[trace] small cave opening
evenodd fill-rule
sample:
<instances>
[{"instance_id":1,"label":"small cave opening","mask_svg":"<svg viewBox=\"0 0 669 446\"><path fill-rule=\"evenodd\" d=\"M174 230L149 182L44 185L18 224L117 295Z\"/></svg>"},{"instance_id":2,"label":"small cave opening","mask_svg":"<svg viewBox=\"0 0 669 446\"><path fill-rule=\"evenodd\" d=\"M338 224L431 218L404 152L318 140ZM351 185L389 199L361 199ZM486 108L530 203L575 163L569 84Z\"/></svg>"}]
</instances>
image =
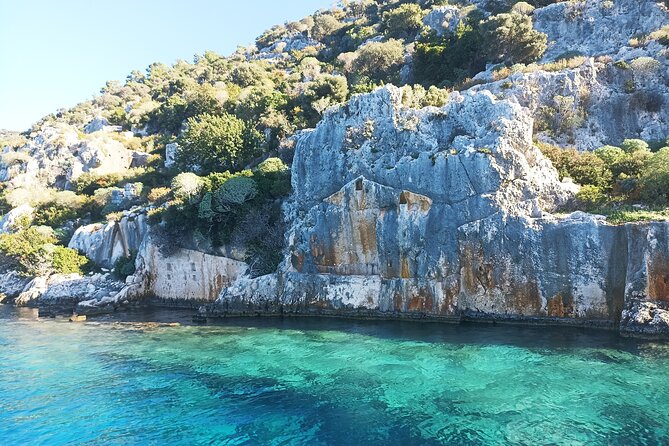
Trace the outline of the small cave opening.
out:
<instances>
[{"instance_id":1,"label":"small cave opening","mask_svg":"<svg viewBox=\"0 0 669 446\"><path fill-rule=\"evenodd\" d=\"M363 182L362 178L358 179L357 178L355 185L355 190L358 191L362 191L363 189Z\"/></svg>"}]
</instances>

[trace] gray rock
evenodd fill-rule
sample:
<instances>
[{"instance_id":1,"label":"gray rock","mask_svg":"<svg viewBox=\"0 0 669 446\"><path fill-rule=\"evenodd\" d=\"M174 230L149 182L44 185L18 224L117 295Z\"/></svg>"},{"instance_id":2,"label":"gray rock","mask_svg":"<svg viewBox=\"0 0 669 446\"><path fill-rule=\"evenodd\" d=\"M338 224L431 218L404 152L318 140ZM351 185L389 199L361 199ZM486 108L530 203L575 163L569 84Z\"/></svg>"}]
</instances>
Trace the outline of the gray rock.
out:
<instances>
[{"instance_id":1,"label":"gray rock","mask_svg":"<svg viewBox=\"0 0 669 446\"><path fill-rule=\"evenodd\" d=\"M147 219L145 213L126 215L118 222L111 221L105 224L99 223L84 226L77 228L67 247L77 250L98 265L110 269L120 257L129 257L132 251L138 251L148 231Z\"/></svg>"},{"instance_id":2,"label":"gray rock","mask_svg":"<svg viewBox=\"0 0 669 446\"><path fill-rule=\"evenodd\" d=\"M612 1L600 0L574 1L556 3L535 10L533 16L534 28L548 35L549 47L543 59L549 61L562 54L575 51L590 56L617 53L620 48L627 46L631 38L654 31L669 23L669 13L656 0L618 0Z\"/></svg>"}]
</instances>

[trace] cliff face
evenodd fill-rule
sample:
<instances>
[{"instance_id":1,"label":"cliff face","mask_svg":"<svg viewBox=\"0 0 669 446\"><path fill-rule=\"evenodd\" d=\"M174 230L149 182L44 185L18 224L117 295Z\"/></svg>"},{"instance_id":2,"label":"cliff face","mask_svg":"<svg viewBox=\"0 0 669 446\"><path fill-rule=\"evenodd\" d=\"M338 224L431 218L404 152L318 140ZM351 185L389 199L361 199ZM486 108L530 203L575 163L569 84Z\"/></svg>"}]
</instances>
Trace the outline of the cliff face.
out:
<instances>
[{"instance_id":1,"label":"cliff face","mask_svg":"<svg viewBox=\"0 0 669 446\"><path fill-rule=\"evenodd\" d=\"M117 260L122 257L129 257L132 252L137 252L149 228L146 215L142 212L130 212L117 222L112 221L105 224L99 223L79 227L75 232L68 245L69 248L76 249L98 265L107 268L112 268Z\"/></svg>"},{"instance_id":2,"label":"cliff face","mask_svg":"<svg viewBox=\"0 0 669 446\"><path fill-rule=\"evenodd\" d=\"M497 101L488 91L454 95L445 107L411 110L401 107L401 90L390 87L353 99L347 106L330 112L315 130L302 135L297 145L293 169L294 200L286 207L290 224L287 256L277 275L251 280L245 279L223 291L212 313L287 312L400 317L522 319L615 326L621 322L623 330L656 331L667 329L665 278L669 280L663 267L669 258L666 242L667 224L612 226L597 217L577 212L566 218L555 218L548 212L574 194L571 185L559 182L555 171L533 145L531 112L510 101Z\"/></svg>"}]
</instances>

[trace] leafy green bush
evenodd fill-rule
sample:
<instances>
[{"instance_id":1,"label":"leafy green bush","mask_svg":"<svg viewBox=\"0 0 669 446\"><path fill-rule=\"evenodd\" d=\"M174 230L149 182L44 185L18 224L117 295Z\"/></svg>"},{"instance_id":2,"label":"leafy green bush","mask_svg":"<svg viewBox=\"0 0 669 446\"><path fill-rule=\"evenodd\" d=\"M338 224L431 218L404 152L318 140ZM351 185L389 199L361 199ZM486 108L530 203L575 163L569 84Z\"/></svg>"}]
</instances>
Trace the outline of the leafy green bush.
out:
<instances>
[{"instance_id":1,"label":"leafy green bush","mask_svg":"<svg viewBox=\"0 0 669 446\"><path fill-rule=\"evenodd\" d=\"M485 69L486 61L484 56L483 39L480 28L481 14L475 12L469 14L465 20L461 21L453 34L447 34L440 38L434 36L422 39L415 44L415 51L413 57L413 74L416 81L425 86L435 85L440 86L453 86Z\"/></svg>"},{"instance_id":2,"label":"leafy green bush","mask_svg":"<svg viewBox=\"0 0 669 446\"><path fill-rule=\"evenodd\" d=\"M422 21L425 13L418 4L412 3L406 3L382 14L382 26L384 27L386 35L393 38L407 38L412 37L422 30L424 26Z\"/></svg>"},{"instance_id":3,"label":"leafy green bush","mask_svg":"<svg viewBox=\"0 0 669 446\"><path fill-rule=\"evenodd\" d=\"M509 64L522 63L531 63L541 58L547 47L547 36L533 28L531 16L513 12L496 15L485 21L481 27L485 53L489 61L504 62Z\"/></svg>"},{"instance_id":4,"label":"leafy green bush","mask_svg":"<svg viewBox=\"0 0 669 446\"><path fill-rule=\"evenodd\" d=\"M225 113L220 116L204 114L188 120L188 128L180 139L180 149L177 155L177 164L186 170L195 169L204 172L231 170L238 169L259 154L259 148L262 143L262 137L251 124L237 118L233 115Z\"/></svg>"},{"instance_id":5,"label":"leafy green bush","mask_svg":"<svg viewBox=\"0 0 669 446\"><path fill-rule=\"evenodd\" d=\"M186 201L191 201L197 197L202 192L205 187L206 183L202 177L190 172L184 172L179 174L172 180L171 189L175 198Z\"/></svg>"},{"instance_id":6,"label":"leafy green bush","mask_svg":"<svg viewBox=\"0 0 669 446\"><path fill-rule=\"evenodd\" d=\"M576 198L581 206L583 208L589 211L595 210L601 206L607 201L607 197L602 191L599 187L592 185L586 185L581 188L581 190L577 193Z\"/></svg>"},{"instance_id":7,"label":"leafy green bush","mask_svg":"<svg viewBox=\"0 0 669 446\"><path fill-rule=\"evenodd\" d=\"M388 82L399 81L398 72L404 61L404 47L401 41L394 39L389 39L388 41L382 42L372 42L365 45L357 50L352 65L353 70L373 80L384 80Z\"/></svg>"},{"instance_id":8,"label":"leafy green bush","mask_svg":"<svg viewBox=\"0 0 669 446\"><path fill-rule=\"evenodd\" d=\"M640 177L640 183L642 190L642 197L647 201L664 205L669 204L669 147L661 149L650 157L644 167Z\"/></svg>"},{"instance_id":9,"label":"leafy green bush","mask_svg":"<svg viewBox=\"0 0 669 446\"><path fill-rule=\"evenodd\" d=\"M135 263L137 252L132 250L129 257L122 256L115 262L113 270L114 270L114 275L123 280L127 277L135 273Z\"/></svg>"},{"instance_id":10,"label":"leafy green bush","mask_svg":"<svg viewBox=\"0 0 669 446\"><path fill-rule=\"evenodd\" d=\"M55 273L70 274L74 273L78 274L82 274L82 270L89 262L87 258L81 255L75 250L61 246L54 246L51 256L51 265Z\"/></svg>"},{"instance_id":11,"label":"leafy green bush","mask_svg":"<svg viewBox=\"0 0 669 446\"><path fill-rule=\"evenodd\" d=\"M592 185L604 190L610 188L612 183L612 174L610 170L603 160L595 154L591 152L580 152L574 148L564 149L547 144L539 143L537 145L545 156L549 158L560 175L561 178L568 177L572 178L575 182L581 185Z\"/></svg>"},{"instance_id":12,"label":"leafy green bush","mask_svg":"<svg viewBox=\"0 0 669 446\"><path fill-rule=\"evenodd\" d=\"M81 267L87 264L88 260L71 249L56 245L57 240L53 232L50 228L31 226L29 220L23 219L18 225L14 232L7 233L0 235L0 251L21 273L31 276L43 275L53 273L81 273Z\"/></svg>"}]
</instances>

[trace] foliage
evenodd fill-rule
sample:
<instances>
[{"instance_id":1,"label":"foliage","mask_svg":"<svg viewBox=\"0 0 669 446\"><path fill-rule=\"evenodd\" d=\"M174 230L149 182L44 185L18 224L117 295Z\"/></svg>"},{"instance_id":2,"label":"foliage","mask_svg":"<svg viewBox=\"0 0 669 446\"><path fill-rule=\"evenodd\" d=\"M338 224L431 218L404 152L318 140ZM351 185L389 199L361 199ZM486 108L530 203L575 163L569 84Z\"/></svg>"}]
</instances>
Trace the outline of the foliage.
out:
<instances>
[{"instance_id":1,"label":"foliage","mask_svg":"<svg viewBox=\"0 0 669 446\"><path fill-rule=\"evenodd\" d=\"M81 255L75 250L61 246L54 246L51 256L51 265L55 273L70 274L74 273L78 274L82 274L82 270L89 262L87 258Z\"/></svg>"},{"instance_id":2,"label":"foliage","mask_svg":"<svg viewBox=\"0 0 669 446\"><path fill-rule=\"evenodd\" d=\"M127 277L135 273L135 263L137 252L135 251L131 251L129 256L122 256L115 262L113 270L114 270L114 275L123 280Z\"/></svg>"},{"instance_id":3,"label":"foliage","mask_svg":"<svg viewBox=\"0 0 669 446\"><path fill-rule=\"evenodd\" d=\"M167 187L158 187L150 190L147 196L148 202L156 204L161 204L165 202L169 197L170 192L171 194L171 189Z\"/></svg>"},{"instance_id":4,"label":"foliage","mask_svg":"<svg viewBox=\"0 0 669 446\"><path fill-rule=\"evenodd\" d=\"M669 147L660 149L649 158L642 171L640 177L640 182L643 198L647 201L665 205L669 203Z\"/></svg>"},{"instance_id":5,"label":"foliage","mask_svg":"<svg viewBox=\"0 0 669 446\"><path fill-rule=\"evenodd\" d=\"M14 232L7 233L0 235L0 252L13 263L18 270L27 275L33 276L54 273L81 273L81 267L87 264L88 260L71 249L55 245L57 241L51 228L31 226L29 220L23 218L18 224Z\"/></svg>"},{"instance_id":6,"label":"foliage","mask_svg":"<svg viewBox=\"0 0 669 446\"><path fill-rule=\"evenodd\" d=\"M481 15L477 13L471 13L458 26L454 34L448 34L440 38L432 37L423 39L416 43L413 59L413 73L416 81L425 86L435 85L442 86L452 86L485 69L484 44L480 28Z\"/></svg>"},{"instance_id":7,"label":"foliage","mask_svg":"<svg viewBox=\"0 0 669 446\"><path fill-rule=\"evenodd\" d=\"M561 178L567 177L571 178L577 183L583 185L591 185L605 190L611 187L612 177L612 173L604 161L595 154L591 152L580 152L574 148L564 149L546 144L539 143L538 146L546 157L550 159L558 172Z\"/></svg>"},{"instance_id":8,"label":"foliage","mask_svg":"<svg viewBox=\"0 0 669 446\"><path fill-rule=\"evenodd\" d=\"M576 198L581 206L583 208L589 211L594 211L599 207L607 201L607 197L602 191L599 187L592 185L584 185L577 194Z\"/></svg>"},{"instance_id":9,"label":"foliage","mask_svg":"<svg viewBox=\"0 0 669 446\"><path fill-rule=\"evenodd\" d=\"M385 29L385 33L388 37L397 38L408 38L414 36L423 29L423 18L425 14L419 5L414 3L405 3L396 8L384 13L382 17L382 25Z\"/></svg>"},{"instance_id":10,"label":"foliage","mask_svg":"<svg viewBox=\"0 0 669 446\"><path fill-rule=\"evenodd\" d=\"M492 17L483 23L481 28L485 51L489 61L505 62L509 64L534 62L542 56L547 47L547 35L533 29L531 16L513 12L506 14L501 14Z\"/></svg>"},{"instance_id":11,"label":"foliage","mask_svg":"<svg viewBox=\"0 0 669 446\"><path fill-rule=\"evenodd\" d=\"M401 41L394 39L390 39L384 42L372 42L365 45L357 50L352 64L353 70L373 80L384 80L388 82L398 81L398 75L399 67L404 63L404 47Z\"/></svg>"},{"instance_id":12,"label":"foliage","mask_svg":"<svg viewBox=\"0 0 669 446\"><path fill-rule=\"evenodd\" d=\"M259 147L262 142L262 138L258 131L250 124L228 113L220 115L203 114L188 120L188 127L179 141L180 147L177 157L177 164L186 170L195 169L202 172L207 172L237 169L259 154Z\"/></svg>"},{"instance_id":13,"label":"foliage","mask_svg":"<svg viewBox=\"0 0 669 446\"><path fill-rule=\"evenodd\" d=\"M205 182L203 178L191 172L184 172L179 174L172 180L171 187L174 197L180 200L189 201L193 200L203 189L205 185Z\"/></svg>"}]
</instances>

